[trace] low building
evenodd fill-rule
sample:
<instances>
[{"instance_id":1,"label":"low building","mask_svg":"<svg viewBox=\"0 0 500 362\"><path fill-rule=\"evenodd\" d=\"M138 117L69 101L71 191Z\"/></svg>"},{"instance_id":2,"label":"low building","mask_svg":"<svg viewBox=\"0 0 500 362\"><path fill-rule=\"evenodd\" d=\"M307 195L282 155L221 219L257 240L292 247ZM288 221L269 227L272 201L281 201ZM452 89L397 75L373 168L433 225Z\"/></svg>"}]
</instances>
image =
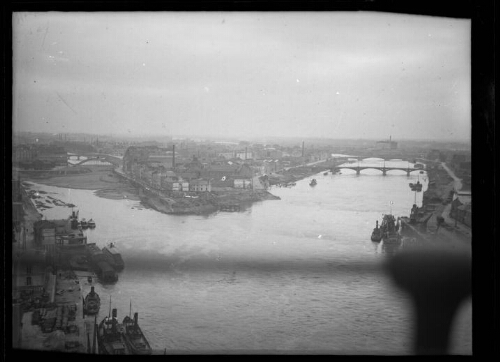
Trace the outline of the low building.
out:
<instances>
[{"instance_id":1,"label":"low building","mask_svg":"<svg viewBox=\"0 0 500 362\"><path fill-rule=\"evenodd\" d=\"M214 179L214 181L219 181L223 182L227 180L232 176L236 175L236 173L240 166L237 164L232 163L230 164L226 162L219 164L213 164L202 170L200 176L204 179Z\"/></svg>"},{"instance_id":2,"label":"low building","mask_svg":"<svg viewBox=\"0 0 500 362\"><path fill-rule=\"evenodd\" d=\"M82 246L87 244L87 238L81 229L72 229L69 220L64 219L62 220L42 220L35 222L34 227L35 244L39 246L43 247L47 250L51 249L51 246L65 246L69 247L78 246Z\"/></svg>"},{"instance_id":3,"label":"low building","mask_svg":"<svg viewBox=\"0 0 500 362\"><path fill-rule=\"evenodd\" d=\"M39 250L28 249L21 252L16 252L13 254L12 275L12 281L13 297L23 292L42 292L47 282L46 252Z\"/></svg>"},{"instance_id":4,"label":"low building","mask_svg":"<svg viewBox=\"0 0 500 362\"><path fill-rule=\"evenodd\" d=\"M210 180L198 179L196 180L191 180L189 184L189 191L200 192L210 192L211 190L211 185Z\"/></svg>"},{"instance_id":5,"label":"low building","mask_svg":"<svg viewBox=\"0 0 500 362\"><path fill-rule=\"evenodd\" d=\"M189 182L183 181L164 181L162 187L163 190L168 191L173 191L177 192L184 191L189 191Z\"/></svg>"},{"instance_id":6,"label":"low building","mask_svg":"<svg viewBox=\"0 0 500 362\"><path fill-rule=\"evenodd\" d=\"M234 188L251 189L252 187L252 182L251 178L234 178Z\"/></svg>"}]
</instances>

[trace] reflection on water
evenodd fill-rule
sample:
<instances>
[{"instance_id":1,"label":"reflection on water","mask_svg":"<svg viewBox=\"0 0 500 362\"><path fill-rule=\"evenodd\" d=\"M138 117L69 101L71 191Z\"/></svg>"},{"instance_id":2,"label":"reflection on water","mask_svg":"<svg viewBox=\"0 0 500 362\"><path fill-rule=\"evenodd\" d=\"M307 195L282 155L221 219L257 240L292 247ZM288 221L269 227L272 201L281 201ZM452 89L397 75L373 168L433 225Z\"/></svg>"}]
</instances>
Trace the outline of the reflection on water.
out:
<instances>
[{"instance_id":1,"label":"reflection on water","mask_svg":"<svg viewBox=\"0 0 500 362\"><path fill-rule=\"evenodd\" d=\"M407 185L417 180L417 174L395 173L384 177L376 170L366 170L358 177L354 171L344 170L341 175L314 175L319 184L310 188L308 179L298 182L293 188L271 188L271 192L282 199L257 203L239 213L221 212L209 215L175 216L158 213L132 200L111 200L97 197L89 190L71 190L42 186L36 188L56 193L61 200L77 205L81 217L91 218L97 222L97 229L85 231L89 241L103 246L112 240L120 249L126 265L116 284L96 286L96 290L104 301L111 296L120 318L128 314L130 300L138 313L140 322L153 347L189 351L254 351L271 350L350 353L399 354L411 353L411 316L407 296L393 286L380 269L369 267L383 261L387 251L383 244L371 243L370 236L376 220L381 221L382 214L390 212L397 216L407 216L416 196ZM462 328L456 335L452 350L462 353L471 353L470 310L466 308L458 325ZM43 211L47 219L67 217L72 209L56 207ZM420 206L423 193L418 193L417 202Z\"/></svg>"}]
</instances>

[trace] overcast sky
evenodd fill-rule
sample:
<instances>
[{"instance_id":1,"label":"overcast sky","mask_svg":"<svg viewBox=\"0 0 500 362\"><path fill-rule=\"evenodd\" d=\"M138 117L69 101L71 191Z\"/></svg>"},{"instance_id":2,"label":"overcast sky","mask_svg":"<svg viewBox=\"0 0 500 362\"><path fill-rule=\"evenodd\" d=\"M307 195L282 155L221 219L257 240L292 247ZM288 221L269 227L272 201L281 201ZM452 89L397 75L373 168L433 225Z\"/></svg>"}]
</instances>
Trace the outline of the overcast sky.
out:
<instances>
[{"instance_id":1,"label":"overcast sky","mask_svg":"<svg viewBox=\"0 0 500 362\"><path fill-rule=\"evenodd\" d=\"M362 12L245 12L48 13L15 13L13 17L13 123L15 131L77 132L207 136L266 137L274 136L348 138L439 139L470 139L470 20L412 15Z\"/></svg>"}]
</instances>

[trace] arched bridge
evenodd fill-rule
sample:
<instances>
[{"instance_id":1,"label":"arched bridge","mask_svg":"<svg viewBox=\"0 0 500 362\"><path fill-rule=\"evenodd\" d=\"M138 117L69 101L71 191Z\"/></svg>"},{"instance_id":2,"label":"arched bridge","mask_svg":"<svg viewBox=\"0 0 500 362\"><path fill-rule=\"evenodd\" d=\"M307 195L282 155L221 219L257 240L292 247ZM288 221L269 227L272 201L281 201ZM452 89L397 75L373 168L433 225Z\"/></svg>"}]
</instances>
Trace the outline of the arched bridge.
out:
<instances>
[{"instance_id":1,"label":"arched bridge","mask_svg":"<svg viewBox=\"0 0 500 362\"><path fill-rule=\"evenodd\" d=\"M79 160L81 156L87 157L87 159L81 161L76 163L70 164L73 166L82 165L86 163L90 164L95 161L108 162L112 165L115 166L119 166L122 164L122 160L120 158L112 156L105 154L90 154L86 155L73 155L78 157Z\"/></svg>"},{"instance_id":2,"label":"arched bridge","mask_svg":"<svg viewBox=\"0 0 500 362\"><path fill-rule=\"evenodd\" d=\"M346 165L344 166L340 165L333 168L332 171L337 171L341 169L350 169L356 171L357 175L359 175L362 170L369 169L373 169L380 170L384 176L386 175L387 171L396 170L400 170L406 172L408 176L409 176L411 172L416 171L420 171L421 169L420 168L408 167L398 167L376 166L364 166Z\"/></svg>"}]
</instances>

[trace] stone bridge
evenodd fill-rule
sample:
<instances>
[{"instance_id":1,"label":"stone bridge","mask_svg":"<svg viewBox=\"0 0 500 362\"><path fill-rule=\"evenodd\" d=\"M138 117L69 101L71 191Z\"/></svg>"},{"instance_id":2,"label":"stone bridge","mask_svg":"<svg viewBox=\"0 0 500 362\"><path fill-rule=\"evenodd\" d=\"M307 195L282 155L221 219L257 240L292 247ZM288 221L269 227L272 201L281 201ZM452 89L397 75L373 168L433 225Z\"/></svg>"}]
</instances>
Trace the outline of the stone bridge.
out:
<instances>
[{"instance_id":1,"label":"stone bridge","mask_svg":"<svg viewBox=\"0 0 500 362\"><path fill-rule=\"evenodd\" d=\"M71 164L72 166L83 165L86 163L90 163L93 161L109 162L110 163L114 166L116 167L121 165L122 164L122 160L120 158L105 154L89 154L85 155L70 155L77 157L79 161L81 156L82 157L86 157L88 158L77 163Z\"/></svg>"},{"instance_id":2,"label":"stone bridge","mask_svg":"<svg viewBox=\"0 0 500 362\"><path fill-rule=\"evenodd\" d=\"M331 172L337 171L341 169L350 169L356 171L357 175L359 175L362 170L369 169L373 169L380 170L384 176L387 174L387 171L395 170L399 170L403 171L407 173L407 176L409 176L411 172L416 171L421 171L421 169L419 168L407 167L398 167L376 166L366 166L344 165L340 165L333 168Z\"/></svg>"}]
</instances>

